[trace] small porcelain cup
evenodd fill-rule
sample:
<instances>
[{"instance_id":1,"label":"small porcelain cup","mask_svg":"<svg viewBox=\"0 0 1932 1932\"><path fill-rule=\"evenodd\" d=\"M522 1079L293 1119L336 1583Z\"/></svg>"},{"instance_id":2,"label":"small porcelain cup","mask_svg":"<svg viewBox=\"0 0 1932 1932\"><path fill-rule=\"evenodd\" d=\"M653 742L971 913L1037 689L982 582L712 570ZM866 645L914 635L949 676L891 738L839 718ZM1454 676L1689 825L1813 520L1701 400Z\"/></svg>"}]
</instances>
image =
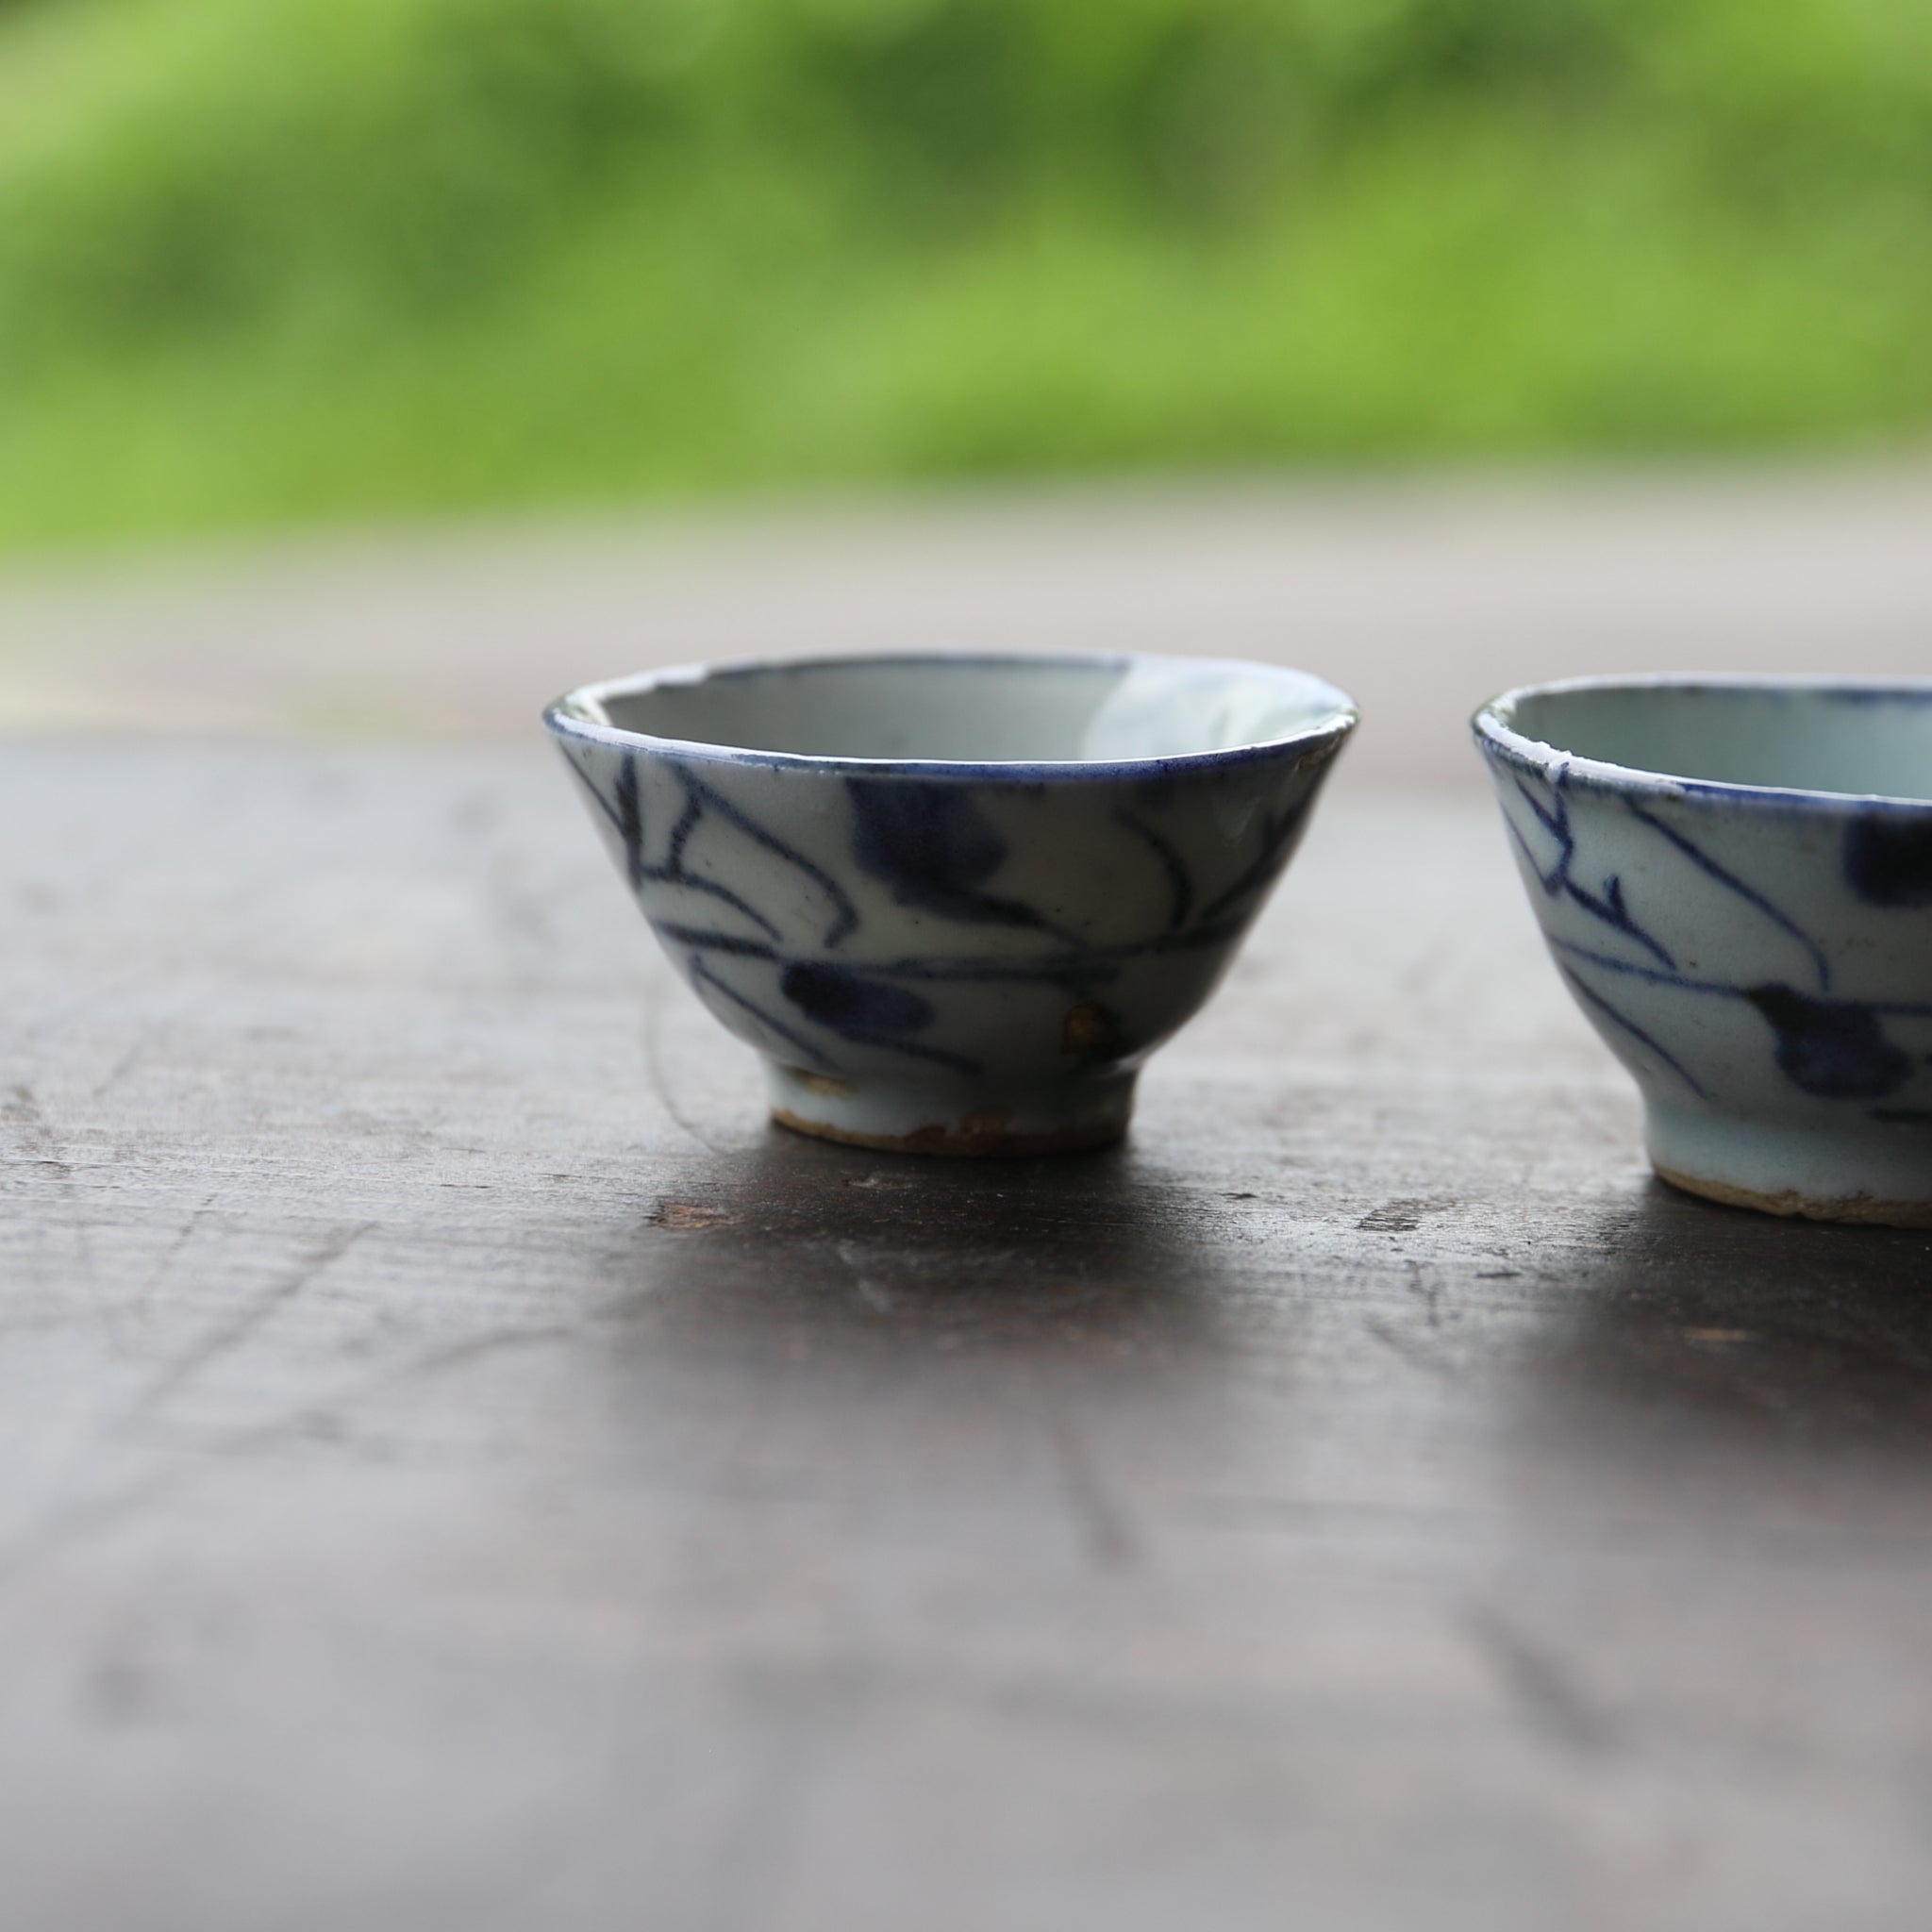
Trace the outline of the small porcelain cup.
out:
<instances>
[{"instance_id":1,"label":"small porcelain cup","mask_svg":"<svg viewBox=\"0 0 1932 1932\"><path fill-rule=\"evenodd\" d=\"M770 660L675 669L582 688L553 704L544 718L658 941L716 1019L763 1056L774 1115L794 1129L870 1147L942 1154L1020 1154L1098 1146L1124 1131L1139 1067L1207 998L1298 841L1321 781L1357 722L1346 694L1302 672L1202 658L962 653Z\"/></svg>"},{"instance_id":2,"label":"small porcelain cup","mask_svg":"<svg viewBox=\"0 0 1932 1932\"><path fill-rule=\"evenodd\" d=\"M1473 721L1545 941L1581 1008L1641 1086L1651 1161L1663 1179L1699 1194L1783 1215L1932 1225L1932 684L1781 679L1584 679L1514 691L1488 704Z\"/></svg>"}]
</instances>

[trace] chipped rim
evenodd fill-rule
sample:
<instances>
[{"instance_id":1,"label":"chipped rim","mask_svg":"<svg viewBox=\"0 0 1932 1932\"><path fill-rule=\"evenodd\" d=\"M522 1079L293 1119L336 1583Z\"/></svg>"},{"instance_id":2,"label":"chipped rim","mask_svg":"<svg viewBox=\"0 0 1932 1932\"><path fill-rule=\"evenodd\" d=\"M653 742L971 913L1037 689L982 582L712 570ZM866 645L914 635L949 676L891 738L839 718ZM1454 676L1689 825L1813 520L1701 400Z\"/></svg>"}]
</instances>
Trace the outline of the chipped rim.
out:
<instances>
[{"instance_id":1,"label":"chipped rim","mask_svg":"<svg viewBox=\"0 0 1932 1932\"><path fill-rule=\"evenodd\" d=\"M1782 692L1837 697L1853 704L1895 701L1932 705L1932 678L1863 678L1791 675L1675 674L1593 675L1514 687L1487 701L1469 721L1480 748L1520 767L1544 772L1560 768L1565 784L1615 792L1641 792L1736 803L1749 808L1825 812L1850 809L1911 815L1932 814L1932 798L1745 784L1671 774L1588 758L1517 731L1512 721L1517 707L1528 700L1602 690L1651 691L1663 694L1709 691Z\"/></svg>"}]
</instances>

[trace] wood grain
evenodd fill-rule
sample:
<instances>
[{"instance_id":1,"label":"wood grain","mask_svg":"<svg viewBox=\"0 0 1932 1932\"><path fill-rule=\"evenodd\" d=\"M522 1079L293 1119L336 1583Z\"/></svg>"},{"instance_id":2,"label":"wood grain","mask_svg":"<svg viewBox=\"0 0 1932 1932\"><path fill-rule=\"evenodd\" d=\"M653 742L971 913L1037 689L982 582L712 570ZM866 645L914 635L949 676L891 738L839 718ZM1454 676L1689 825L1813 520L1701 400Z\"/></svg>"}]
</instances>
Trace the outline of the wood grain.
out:
<instances>
[{"instance_id":1,"label":"wood grain","mask_svg":"<svg viewBox=\"0 0 1932 1932\"><path fill-rule=\"evenodd\" d=\"M1341 789L1210 1013L1154 1064L1125 1148L1058 1160L929 1165L808 1142L761 1123L755 1070L670 978L541 755L68 740L8 743L0 787L0 1853L9 1928L921 1932L1386 1927L1875 1928L1916 1923L1932 1873L1932 1244L1924 1233L1783 1224L1673 1195L1641 1170L1632 1096L1549 971L1486 809Z\"/></svg>"}]
</instances>

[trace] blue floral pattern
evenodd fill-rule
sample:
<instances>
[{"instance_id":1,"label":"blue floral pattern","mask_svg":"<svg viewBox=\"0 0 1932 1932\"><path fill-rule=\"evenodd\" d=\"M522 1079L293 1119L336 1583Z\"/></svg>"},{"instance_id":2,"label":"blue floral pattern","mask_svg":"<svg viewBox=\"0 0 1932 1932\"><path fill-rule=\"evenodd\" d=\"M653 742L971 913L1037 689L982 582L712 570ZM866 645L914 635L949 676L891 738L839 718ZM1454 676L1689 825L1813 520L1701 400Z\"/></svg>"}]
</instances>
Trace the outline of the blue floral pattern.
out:
<instances>
[{"instance_id":1,"label":"blue floral pattern","mask_svg":"<svg viewBox=\"0 0 1932 1932\"><path fill-rule=\"evenodd\" d=\"M990 781L904 775L775 778L769 768L707 765L559 731L563 752L659 941L717 1017L779 1062L842 1077L881 1058L974 1078L985 1075L983 1002L1001 1001L1016 1024L1050 1025L1071 1065L1132 1065L1205 997L1298 841L1335 739L1179 785L1167 774L1082 782L1081 863L1059 902L1042 899L1029 809L1048 788L1023 775ZM1069 838L1064 803L1041 823ZM982 1002L969 1024L964 998Z\"/></svg>"},{"instance_id":2,"label":"blue floral pattern","mask_svg":"<svg viewBox=\"0 0 1932 1932\"><path fill-rule=\"evenodd\" d=\"M1910 919L1932 979L1932 924L1920 909L1932 906L1932 816L1845 802L1823 864L1806 856L1817 841L1793 838L1785 878L1747 874L1743 860L1721 858L1710 848L1735 806L1701 806L1694 792L1648 799L1594 782L1579 791L1566 758L1537 766L1484 739L1480 741L1551 951L1574 993L1609 1044L1641 1074L1660 1072L1699 1101L1717 1101L1738 1079L1735 1027L1714 1032L1699 1016L1700 1006L1755 1014L1761 1064L1802 1095L1891 1124L1932 1124L1932 1001L1851 996L1834 985L1860 958L1834 941L1876 908ZM1733 909L1724 922L1685 912L1721 899ZM1707 963L1713 950L1752 970L1724 972ZM1713 937L1719 930L1742 935L1726 945ZM1839 909L1819 919L1819 897Z\"/></svg>"}]
</instances>

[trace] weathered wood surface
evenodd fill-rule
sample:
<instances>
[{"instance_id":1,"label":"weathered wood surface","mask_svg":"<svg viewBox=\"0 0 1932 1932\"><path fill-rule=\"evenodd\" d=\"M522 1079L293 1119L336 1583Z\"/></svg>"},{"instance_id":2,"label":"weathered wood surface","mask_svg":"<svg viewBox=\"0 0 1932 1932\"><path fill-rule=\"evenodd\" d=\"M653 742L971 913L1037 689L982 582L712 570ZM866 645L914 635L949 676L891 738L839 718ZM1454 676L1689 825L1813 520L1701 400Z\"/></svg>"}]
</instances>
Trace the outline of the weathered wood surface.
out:
<instances>
[{"instance_id":1,"label":"weathered wood surface","mask_svg":"<svg viewBox=\"0 0 1932 1932\"><path fill-rule=\"evenodd\" d=\"M0 755L0 1881L8 1932L436 1932L439 1927L648 1932L1276 1932L1285 1927L1894 1932L1922 1919L1932 1880L1932 1243L1924 1234L1786 1225L1678 1198L1644 1177L1630 1091L1562 997L1485 809L1339 786L1255 945L1208 1014L1154 1065L1126 1150L1058 1161L945 1166L849 1153L764 1127L753 1068L670 978L542 755L41 741Z\"/></svg>"}]
</instances>

